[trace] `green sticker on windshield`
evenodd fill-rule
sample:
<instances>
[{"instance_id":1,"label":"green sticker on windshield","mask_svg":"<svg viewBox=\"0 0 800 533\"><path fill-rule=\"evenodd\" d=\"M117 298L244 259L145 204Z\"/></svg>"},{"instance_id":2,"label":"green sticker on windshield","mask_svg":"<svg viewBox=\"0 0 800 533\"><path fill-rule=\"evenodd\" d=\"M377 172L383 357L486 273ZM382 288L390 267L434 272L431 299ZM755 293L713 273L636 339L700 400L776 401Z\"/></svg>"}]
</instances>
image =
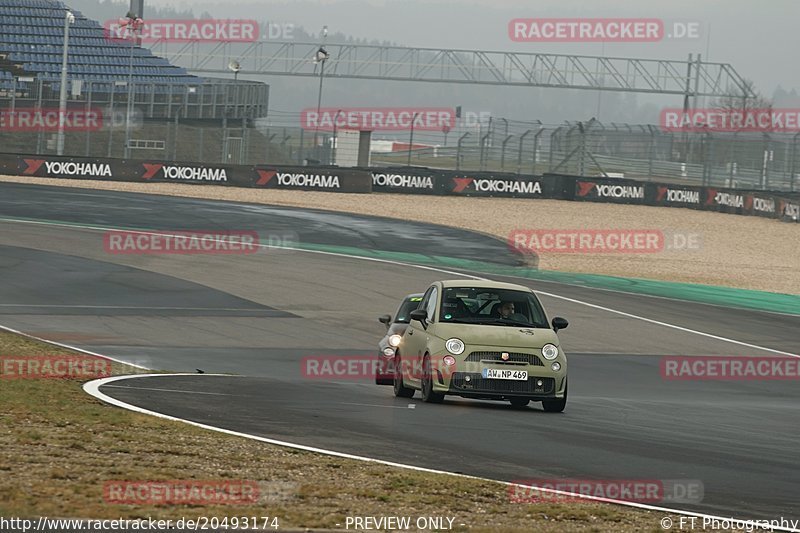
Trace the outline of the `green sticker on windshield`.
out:
<instances>
[{"instance_id":1,"label":"green sticker on windshield","mask_svg":"<svg viewBox=\"0 0 800 533\"><path fill-rule=\"evenodd\" d=\"M418 302L422 300L422 298L420 297L413 297L409 299L409 301L414 302Z\"/></svg>"},{"instance_id":2,"label":"green sticker on windshield","mask_svg":"<svg viewBox=\"0 0 800 533\"><path fill-rule=\"evenodd\" d=\"M451 320L452 316L451 314L447 314L446 316L445 314L445 319L449 320L450 318Z\"/></svg>"}]
</instances>

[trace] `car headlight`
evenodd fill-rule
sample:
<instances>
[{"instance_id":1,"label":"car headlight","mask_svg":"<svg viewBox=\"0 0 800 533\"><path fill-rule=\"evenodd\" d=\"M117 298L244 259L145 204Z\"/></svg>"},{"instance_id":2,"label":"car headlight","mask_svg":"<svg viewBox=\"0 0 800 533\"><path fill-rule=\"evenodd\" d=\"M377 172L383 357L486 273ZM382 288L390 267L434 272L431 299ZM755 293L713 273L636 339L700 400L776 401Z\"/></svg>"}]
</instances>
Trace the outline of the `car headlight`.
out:
<instances>
[{"instance_id":1,"label":"car headlight","mask_svg":"<svg viewBox=\"0 0 800 533\"><path fill-rule=\"evenodd\" d=\"M445 344L446 349L451 353L455 355L459 355L463 353L465 349L465 345L464 345L463 341L457 338L452 338L447 340Z\"/></svg>"},{"instance_id":2,"label":"car headlight","mask_svg":"<svg viewBox=\"0 0 800 533\"><path fill-rule=\"evenodd\" d=\"M389 337L388 341L389 345L395 347L399 346L402 339L402 335L394 334Z\"/></svg>"},{"instance_id":3,"label":"car headlight","mask_svg":"<svg viewBox=\"0 0 800 533\"><path fill-rule=\"evenodd\" d=\"M394 357L395 355L395 349L390 347L388 347L383 350L383 352L384 356L389 357Z\"/></svg>"},{"instance_id":4,"label":"car headlight","mask_svg":"<svg viewBox=\"0 0 800 533\"><path fill-rule=\"evenodd\" d=\"M551 344L547 344L542 347L542 354L544 358L550 361L555 360L558 356L558 349L555 345Z\"/></svg>"}]
</instances>

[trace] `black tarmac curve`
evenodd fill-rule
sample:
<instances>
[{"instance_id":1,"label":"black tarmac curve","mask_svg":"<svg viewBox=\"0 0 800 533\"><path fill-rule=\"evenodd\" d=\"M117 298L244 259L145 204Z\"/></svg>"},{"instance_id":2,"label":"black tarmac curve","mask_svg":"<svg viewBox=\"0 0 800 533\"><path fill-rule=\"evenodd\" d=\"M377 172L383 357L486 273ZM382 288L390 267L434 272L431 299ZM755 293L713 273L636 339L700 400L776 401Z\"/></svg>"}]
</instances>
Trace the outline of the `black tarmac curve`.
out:
<instances>
[{"instance_id":1,"label":"black tarmac curve","mask_svg":"<svg viewBox=\"0 0 800 533\"><path fill-rule=\"evenodd\" d=\"M402 295L422 290L431 280L456 277L437 271L331 255L284 251L242 256L121 256L104 252L101 232L72 226L85 224L166 229L291 230L303 241L516 263L503 242L459 230L350 215L125 193L0 184L0 217L57 220L71 226L0 221L0 325L151 368L183 372L232 373L245 377L188 376L150 377L119 381L100 389L105 394L143 408L231 430L346 453L510 481L531 479L694 480L704 484L703 500L692 504L660 504L704 513L752 519L800 519L800 463L796 449L800 438L800 388L797 381L693 382L663 381L658 365L663 355L778 355L775 351L800 353L800 318L538 282L521 282L548 294L541 297L550 315L566 316L572 324L561 335L570 361L570 399L564 414L546 414L537 403L518 411L505 404L448 397L443 406L393 398L391 387L378 387L366 380L319 380L304 374L303 357L326 355L348 356L374 353L383 328L376 316L393 311ZM614 313L616 309L651 321Z\"/></svg>"}]
</instances>

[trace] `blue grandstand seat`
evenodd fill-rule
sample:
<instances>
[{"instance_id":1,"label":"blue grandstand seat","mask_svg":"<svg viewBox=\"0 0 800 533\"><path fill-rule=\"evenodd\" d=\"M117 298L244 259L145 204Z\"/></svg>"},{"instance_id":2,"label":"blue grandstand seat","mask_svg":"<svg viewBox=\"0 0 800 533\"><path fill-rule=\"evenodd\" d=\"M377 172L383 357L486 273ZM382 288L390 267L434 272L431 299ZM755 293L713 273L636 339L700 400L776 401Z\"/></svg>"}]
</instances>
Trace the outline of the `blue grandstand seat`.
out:
<instances>
[{"instance_id":1,"label":"blue grandstand seat","mask_svg":"<svg viewBox=\"0 0 800 533\"><path fill-rule=\"evenodd\" d=\"M88 81L127 81L130 74L130 60L133 53L133 81L141 86L145 84L174 83L201 84L203 79L188 74L185 69L171 65L166 59L154 56L150 50L136 46L132 47L129 42L107 39L100 23L89 19L79 12L72 10L76 20L70 30L68 65L69 76ZM59 79L62 56L63 23L67 6L59 0L4 0L0 6L0 54L5 54L10 62L21 65L24 70L47 79ZM12 74L0 70L0 82L11 85Z\"/></svg>"}]
</instances>

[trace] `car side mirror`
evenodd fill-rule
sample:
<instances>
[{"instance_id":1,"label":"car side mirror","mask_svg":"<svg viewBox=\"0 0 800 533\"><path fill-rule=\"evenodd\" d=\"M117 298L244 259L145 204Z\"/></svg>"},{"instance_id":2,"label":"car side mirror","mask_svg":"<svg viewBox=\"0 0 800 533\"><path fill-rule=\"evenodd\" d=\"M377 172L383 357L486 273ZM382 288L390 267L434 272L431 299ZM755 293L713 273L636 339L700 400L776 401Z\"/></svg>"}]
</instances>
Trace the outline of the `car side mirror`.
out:
<instances>
[{"instance_id":1,"label":"car side mirror","mask_svg":"<svg viewBox=\"0 0 800 533\"><path fill-rule=\"evenodd\" d=\"M388 327L390 324L392 319L391 315L386 314L388 315L383 315L378 318L379 322L383 323L384 324Z\"/></svg>"},{"instance_id":2,"label":"car side mirror","mask_svg":"<svg viewBox=\"0 0 800 533\"><path fill-rule=\"evenodd\" d=\"M418 321L424 324L427 319L427 311L423 309L419 309L412 311L409 315L410 319Z\"/></svg>"},{"instance_id":3,"label":"car side mirror","mask_svg":"<svg viewBox=\"0 0 800 533\"><path fill-rule=\"evenodd\" d=\"M552 321L552 326L554 330L556 332L562 329L566 329L568 327L569 323L567 320L561 317L555 317Z\"/></svg>"}]
</instances>

